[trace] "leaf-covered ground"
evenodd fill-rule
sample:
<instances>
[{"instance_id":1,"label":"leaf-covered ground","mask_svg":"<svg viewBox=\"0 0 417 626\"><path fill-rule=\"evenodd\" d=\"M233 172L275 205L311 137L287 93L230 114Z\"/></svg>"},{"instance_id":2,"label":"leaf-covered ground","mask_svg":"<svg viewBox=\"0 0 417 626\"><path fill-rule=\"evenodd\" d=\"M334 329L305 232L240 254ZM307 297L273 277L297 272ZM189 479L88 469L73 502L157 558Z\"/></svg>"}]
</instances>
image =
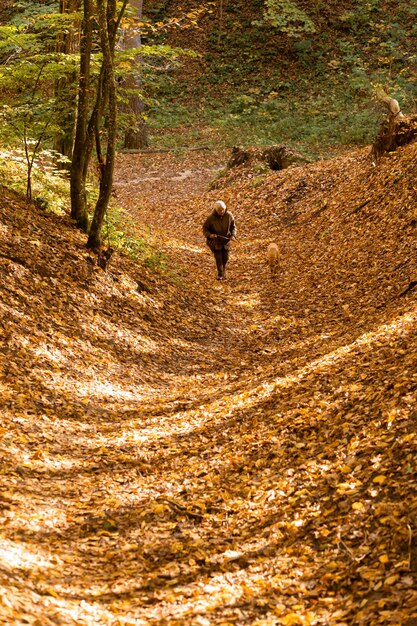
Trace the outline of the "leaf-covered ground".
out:
<instances>
[{"instance_id":1,"label":"leaf-covered ground","mask_svg":"<svg viewBox=\"0 0 417 626\"><path fill-rule=\"evenodd\" d=\"M400 295L416 277L416 186L417 146L410 145L373 166L365 150L281 172L260 173L242 166L208 187L228 158L226 153L120 155L114 193L133 218L139 234L146 230L170 260L163 273L117 256L107 273L89 264L84 238L64 219L45 214L4 190L0 202L1 457L0 508L0 624L21 626L268 625L417 625L417 289ZM219 197L225 200L235 215L239 230L226 283L216 282L213 260L202 238L201 223ZM281 256L278 274L273 278L265 261L266 246L275 240Z\"/></svg>"}]
</instances>

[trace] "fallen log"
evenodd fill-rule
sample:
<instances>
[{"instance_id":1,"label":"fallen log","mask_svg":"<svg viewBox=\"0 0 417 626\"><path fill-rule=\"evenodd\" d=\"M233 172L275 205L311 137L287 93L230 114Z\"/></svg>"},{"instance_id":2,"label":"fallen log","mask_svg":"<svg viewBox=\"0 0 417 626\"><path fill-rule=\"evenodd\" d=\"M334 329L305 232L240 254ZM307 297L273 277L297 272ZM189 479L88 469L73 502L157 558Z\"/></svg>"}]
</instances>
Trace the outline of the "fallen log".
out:
<instances>
[{"instance_id":1,"label":"fallen log","mask_svg":"<svg viewBox=\"0 0 417 626\"><path fill-rule=\"evenodd\" d=\"M127 149L129 148L119 150L118 152L123 154L126 153L130 153L134 154L137 153L148 154L157 153L176 152L191 151L212 150L216 148L208 146L198 146L196 147L187 147L165 148L155 148L133 149ZM225 147L230 147L229 145Z\"/></svg>"}]
</instances>

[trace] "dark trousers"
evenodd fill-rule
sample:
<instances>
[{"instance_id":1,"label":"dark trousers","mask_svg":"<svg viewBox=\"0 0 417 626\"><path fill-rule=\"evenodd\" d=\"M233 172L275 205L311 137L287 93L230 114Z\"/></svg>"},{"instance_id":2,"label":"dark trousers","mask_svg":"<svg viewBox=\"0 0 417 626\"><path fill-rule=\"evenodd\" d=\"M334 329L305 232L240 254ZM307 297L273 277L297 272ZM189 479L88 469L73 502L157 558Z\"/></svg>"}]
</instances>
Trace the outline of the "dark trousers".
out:
<instances>
[{"instance_id":1,"label":"dark trousers","mask_svg":"<svg viewBox=\"0 0 417 626\"><path fill-rule=\"evenodd\" d=\"M212 250L215 258L217 270L219 277L224 275L225 268L228 261L230 252L228 248L223 247L219 250Z\"/></svg>"}]
</instances>

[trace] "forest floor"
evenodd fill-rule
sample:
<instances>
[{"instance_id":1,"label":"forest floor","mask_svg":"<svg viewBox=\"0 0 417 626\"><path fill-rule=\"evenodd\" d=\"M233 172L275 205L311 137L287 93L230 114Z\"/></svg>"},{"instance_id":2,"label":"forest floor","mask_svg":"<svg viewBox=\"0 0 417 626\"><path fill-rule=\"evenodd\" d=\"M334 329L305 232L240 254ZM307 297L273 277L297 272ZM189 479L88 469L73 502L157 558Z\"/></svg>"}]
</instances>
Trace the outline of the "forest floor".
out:
<instances>
[{"instance_id":1,"label":"forest floor","mask_svg":"<svg viewBox=\"0 0 417 626\"><path fill-rule=\"evenodd\" d=\"M200 152L119 155L115 184L116 199L132 217L134 231L152 237L168 261L162 271L115 255L107 272L91 265L84 238L67 219L42 212L4 189L0 202L1 409L0 414L0 624L42 626L247 625L417 625L417 307L415 290L402 294L416 277L416 145L409 145L373 166L366 150L356 150L336 158L278 172L263 172L249 165L218 176L228 153ZM223 199L235 215L239 236L232 249L228 281L216 282L214 262L200 230L216 199ZM265 261L266 246L274 240L280 248L279 272L273 277Z\"/></svg>"}]
</instances>

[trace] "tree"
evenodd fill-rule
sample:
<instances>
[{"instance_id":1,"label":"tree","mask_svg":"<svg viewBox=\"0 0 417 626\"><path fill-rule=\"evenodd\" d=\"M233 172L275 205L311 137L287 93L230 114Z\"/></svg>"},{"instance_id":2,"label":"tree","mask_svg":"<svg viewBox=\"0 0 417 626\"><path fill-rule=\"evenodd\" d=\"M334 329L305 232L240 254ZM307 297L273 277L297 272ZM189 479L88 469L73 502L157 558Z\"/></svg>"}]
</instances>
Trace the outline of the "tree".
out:
<instances>
[{"instance_id":1,"label":"tree","mask_svg":"<svg viewBox=\"0 0 417 626\"><path fill-rule=\"evenodd\" d=\"M29 14L19 18L19 25L0 26L0 86L2 93L1 115L5 123L0 129L3 141L15 146L18 141L22 143L27 166L27 197L32 198L32 175L34 163L42 145L47 141L51 146L51 137L61 132L52 85L64 78L73 69L71 62L67 63L66 57L57 52L53 47L57 32L61 32L62 25L57 16L51 13L47 15L40 13L41 6L28 7Z\"/></svg>"},{"instance_id":2,"label":"tree","mask_svg":"<svg viewBox=\"0 0 417 626\"><path fill-rule=\"evenodd\" d=\"M124 13L128 0L124 1L118 16L116 12L116 0L97 0L99 30L102 53L102 70L100 76L100 88L98 92L101 99L101 108L103 112L107 108L107 143L105 156L102 155L101 148L100 135L96 132L96 143L97 155L99 160L100 176L99 196L96 205L87 243L87 247L94 250L98 250L101 243L101 232L104 219L108 206L112 187L116 146L117 118L116 83L114 64L114 55L117 30Z\"/></svg>"},{"instance_id":3,"label":"tree","mask_svg":"<svg viewBox=\"0 0 417 626\"><path fill-rule=\"evenodd\" d=\"M99 175L99 192L88 236L87 247L94 250L99 250L101 245L101 231L111 195L118 128L117 117L117 90L115 50L118 31L126 10L129 0L124 0L117 11L117 0L83 0L83 15L80 46L80 71L76 129L71 170L71 214L78 226L87 232L88 228L88 211L86 191L86 183L92 151L95 146ZM131 65L132 58L138 54L136 47L131 54L121 51L123 61ZM160 50L158 46L140 48L143 54L155 55ZM175 51L164 45L162 56L177 56L181 51ZM94 75L92 61L94 45L94 66L100 65L98 76ZM95 101L92 108L91 101L95 93Z\"/></svg>"},{"instance_id":4,"label":"tree","mask_svg":"<svg viewBox=\"0 0 417 626\"><path fill-rule=\"evenodd\" d=\"M75 124L76 94L73 87L77 79L75 68L73 72L62 77L56 81L55 88L56 109L57 115L61 121L61 131L54 136L54 149L67 157L71 156L73 145ZM80 8L81 0L59 0L59 12L66 21L66 28L57 33L56 49L59 54L65 55L78 53L79 43L79 36L77 32L79 29L77 14Z\"/></svg>"},{"instance_id":5,"label":"tree","mask_svg":"<svg viewBox=\"0 0 417 626\"><path fill-rule=\"evenodd\" d=\"M88 167L88 155L85 148L87 135L91 58L91 54L93 38L93 31L92 24L93 14L92 0L83 0L83 14L81 28L80 51L80 68L77 111L76 126L70 174L71 216L79 227L86 232L88 227L88 214L85 184L86 180L86 171Z\"/></svg>"},{"instance_id":6,"label":"tree","mask_svg":"<svg viewBox=\"0 0 417 626\"><path fill-rule=\"evenodd\" d=\"M29 200L32 200L32 173L35 159L40 149L42 142L47 138L52 119L50 101L40 102L38 98L39 85L41 81L44 67L40 66L31 89L26 95L26 101L23 101L17 106L12 107L3 105L1 115L8 126L22 141L26 163L27 178L26 179L26 195Z\"/></svg>"},{"instance_id":7,"label":"tree","mask_svg":"<svg viewBox=\"0 0 417 626\"><path fill-rule=\"evenodd\" d=\"M5 124L0 125L0 133L4 143L15 145L17 139L22 142L28 169L27 189L28 197L32 195L31 175L42 143L47 142L50 149L53 144L62 153L69 154L71 147L70 184L71 216L84 232L89 232L89 209L87 195L87 178L91 169L91 157L95 148L99 174L99 188L87 244L92 249L100 248L101 232L111 193L118 127L117 108L118 78L132 73L132 66L136 69L138 54L155 59L174 59L185 52L165 46L139 46L124 50L117 38L130 0L61 0L57 3L47 0L41 4L34 2L20 5L16 25L0 26L0 86L3 98L0 115ZM142 10L142 0L131 0L135 8L134 27L129 36L138 35L138 17ZM129 42L140 44L140 38ZM137 96L137 87L130 91ZM127 19L123 26L130 27ZM134 71L133 76L137 79L138 73ZM56 14L58 3L60 12Z\"/></svg>"}]
</instances>

